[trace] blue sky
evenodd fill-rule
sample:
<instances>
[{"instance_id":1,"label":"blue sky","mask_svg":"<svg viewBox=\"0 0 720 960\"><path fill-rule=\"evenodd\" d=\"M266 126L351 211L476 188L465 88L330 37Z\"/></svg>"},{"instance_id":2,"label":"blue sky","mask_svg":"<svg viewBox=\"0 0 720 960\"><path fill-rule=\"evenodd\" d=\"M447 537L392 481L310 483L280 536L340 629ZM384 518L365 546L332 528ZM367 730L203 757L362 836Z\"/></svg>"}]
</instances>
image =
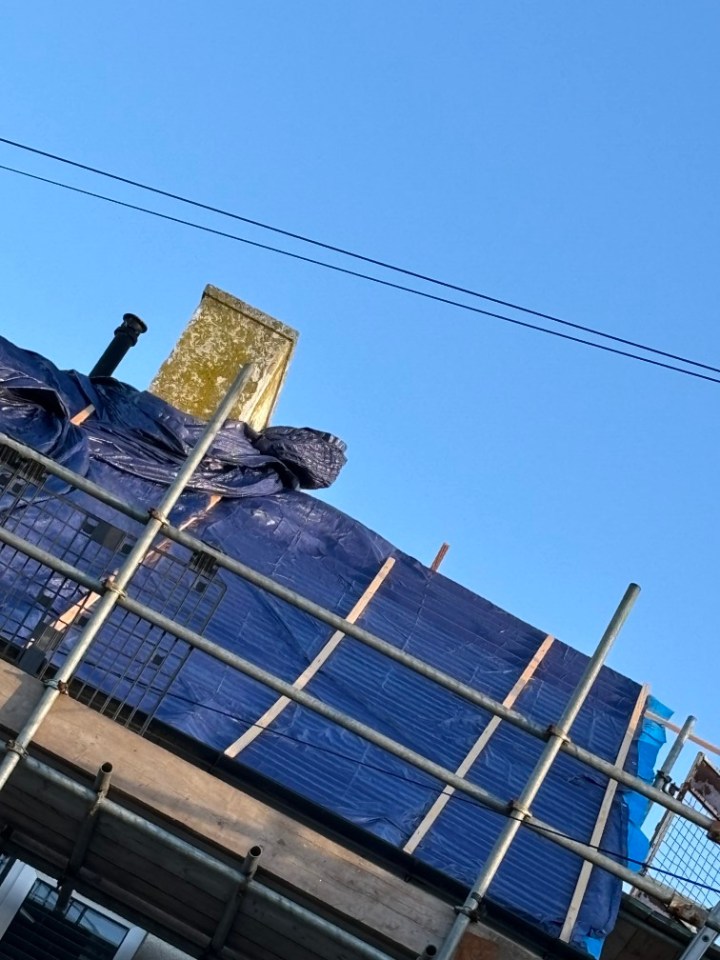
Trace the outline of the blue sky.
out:
<instances>
[{"instance_id":1,"label":"blue sky","mask_svg":"<svg viewBox=\"0 0 720 960\"><path fill-rule=\"evenodd\" d=\"M718 245L720 114L717 53L718 3L536 2L267 2L75 4L5 4L0 16L2 115L0 134L335 244L709 363L720 361ZM576 647L590 651L630 579L644 589L609 663L643 682L681 715L698 713L701 733L717 742L716 624L720 622L717 411L720 387L297 263L0 172L0 272L4 291L0 332L64 365L88 371L124 311L138 312L151 329L121 368L122 378L144 387L169 351L209 281L300 329L302 341L275 421L328 428L348 441L350 464L327 498L427 563L447 539L446 574ZM269 235L1 147L0 162L273 243ZM279 244L305 254L299 243Z\"/></svg>"}]
</instances>

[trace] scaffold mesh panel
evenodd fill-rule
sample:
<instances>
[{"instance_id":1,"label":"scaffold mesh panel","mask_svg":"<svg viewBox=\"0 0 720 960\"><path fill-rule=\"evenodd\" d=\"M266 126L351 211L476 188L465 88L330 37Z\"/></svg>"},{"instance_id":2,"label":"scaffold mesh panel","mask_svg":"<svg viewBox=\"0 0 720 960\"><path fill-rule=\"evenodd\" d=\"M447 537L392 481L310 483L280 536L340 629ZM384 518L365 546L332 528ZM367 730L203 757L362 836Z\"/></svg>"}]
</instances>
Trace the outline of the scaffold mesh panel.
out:
<instances>
[{"instance_id":1,"label":"scaffold mesh panel","mask_svg":"<svg viewBox=\"0 0 720 960\"><path fill-rule=\"evenodd\" d=\"M133 548L136 536L128 530L128 519L96 503L94 512L75 500L72 491L57 492L61 487L43 469L0 445L0 516L4 527L98 580L113 575ZM188 644L126 611L116 607L86 656L73 681L73 695L96 709L144 732L190 653ZM34 676L52 677L76 642L100 596L7 545L1 545L0 554L0 654ZM131 594L157 611L197 632L203 631L215 613L226 589L211 560L161 539L148 554L133 583Z\"/></svg>"},{"instance_id":2,"label":"scaffold mesh panel","mask_svg":"<svg viewBox=\"0 0 720 960\"><path fill-rule=\"evenodd\" d=\"M670 885L686 898L707 908L713 908L720 900L720 843L711 840L702 828L677 815L667 812L658 825L648 874L660 882ZM717 801L719 797L720 775L706 757L700 754L693 765L686 781L680 789L679 796L687 807L714 819L718 818Z\"/></svg>"}]
</instances>

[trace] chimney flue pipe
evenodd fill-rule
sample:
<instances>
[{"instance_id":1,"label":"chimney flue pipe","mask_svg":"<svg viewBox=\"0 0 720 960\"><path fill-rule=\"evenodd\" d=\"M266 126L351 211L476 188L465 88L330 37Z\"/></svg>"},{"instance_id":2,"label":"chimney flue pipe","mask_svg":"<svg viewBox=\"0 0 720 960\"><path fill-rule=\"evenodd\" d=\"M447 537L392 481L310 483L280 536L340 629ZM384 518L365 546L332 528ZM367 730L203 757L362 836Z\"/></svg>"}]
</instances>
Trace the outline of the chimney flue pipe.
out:
<instances>
[{"instance_id":1,"label":"chimney flue pipe","mask_svg":"<svg viewBox=\"0 0 720 960\"><path fill-rule=\"evenodd\" d=\"M90 372L90 377L107 377L112 376L117 367L130 348L136 344L139 336L147 330L146 324L134 314L126 313L120 326L115 330L113 339Z\"/></svg>"}]
</instances>

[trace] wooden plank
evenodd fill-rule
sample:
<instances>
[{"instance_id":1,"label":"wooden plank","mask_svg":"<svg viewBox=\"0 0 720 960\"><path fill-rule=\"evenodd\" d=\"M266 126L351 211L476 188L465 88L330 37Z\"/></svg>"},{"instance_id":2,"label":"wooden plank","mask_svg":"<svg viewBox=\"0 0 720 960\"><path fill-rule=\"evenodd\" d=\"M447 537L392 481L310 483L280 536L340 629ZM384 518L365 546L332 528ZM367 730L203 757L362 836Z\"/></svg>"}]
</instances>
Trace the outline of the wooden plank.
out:
<instances>
[{"instance_id":1,"label":"wooden plank","mask_svg":"<svg viewBox=\"0 0 720 960\"><path fill-rule=\"evenodd\" d=\"M430 568L433 572L437 572L450 547L449 543L443 541L433 561Z\"/></svg>"},{"instance_id":2,"label":"wooden plank","mask_svg":"<svg viewBox=\"0 0 720 960\"><path fill-rule=\"evenodd\" d=\"M122 849L113 849L104 843L96 851L94 840L81 867L91 875L112 882L122 881L122 888L129 895L152 904L155 909L192 926L197 932L211 937L222 914L223 904L217 902L217 911L210 912L207 900L200 896L188 897L182 886L168 883L166 887L160 885L154 876L142 877L136 867L128 870L128 860ZM169 881L172 876L165 874Z\"/></svg>"},{"instance_id":3,"label":"wooden plank","mask_svg":"<svg viewBox=\"0 0 720 960\"><path fill-rule=\"evenodd\" d=\"M150 902L169 916L174 916L211 936L220 918L232 889L229 882L191 862L186 863L155 844L146 835L135 835L114 820L103 818L102 813L82 865L97 877L120 881L124 890ZM11 825L13 830L34 838L53 855L64 870L74 845L78 824L67 816L66 811L55 809L54 797L48 797L48 803L37 802L31 794L13 794L11 803L3 790L0 820Z\"/></svg>"},{"instance_id":4,"label":"wooden plank","mask_svg":"<svg viewBox=\"0 0 720 960\"><path fill-rule=\"evenodd\" d=\"M187 919L175 917L174 913L166 914L148 899L134 894L108 878L99 879L92 871L82 868L77 887L78 892L105 907L116 912L118 903L124 907L122 915L132 922L155 933L164 941L169 940L182 947L184 957L188 951L194 956L202 956L203 952L209 946L210 936L195 929ZM222 960L246 960L237 953L228 949ZM168 930L173 932L168 939Z\"/></svg>"},{"instance_id":5,"label":"wooden plank","mask_svg":"<svg viewBox=\"0 0 720 960\"><path fill-rule=\"evenodd\" d=\"M84 597L61 614L52 624L52 628L62 634L67 628L73 624L76 619L81 613L90 611L95 604L100 600L101 595L89 591Z\"/></svg>"},{"instance_id":6,"label":"wooden plank","mask_svg":"<svg viewBox=\"0 0 720 960\"><path fill-rule=\"evenodd\" d=\"M455 788L446 785L402 849L412 854L455 792ZM548 635L542 642L514 685L503 701L505 707L511 708L538 668L554 641L553 637ZM478 758L501 723L501 718L493 716L456 771L457 775L464 777Z\"/></svg>"},{"instance_id":7,"label":"wooden plank","mask_svg":"<svg viewBox=\"0 0 720 960\"><path fill-rule=\"evenodd\" d=\"M560 940L566 942L570 941L589 882L593 867L592 863L583 861L576 885L560 935ZM623 769L639 724L649 693L649 685L643 685L630 718L626 732L615 759L615 764ZM617 789L618 782L612 779L607 782L605 792L589 842L589 846L598 846L601 842Z\"/></svg>"},{"instance_id":8,"label":"wooden plank","mask_svg":"<svg viewBox=\"0 0 720 960\"><path fill-rule=\"evenodd\" d=\"M281 696L248 730L224 751L227 756L235 757L259 736L293 701L285 696ZM308 666L292 684L295 689L302 690L318 672L346 635L339 629L334 633ZM354 624L360 617L390 572L396 561L390 556L385 562L345 619Z\"/></svg>"},{"instance_id":9,"label":"wooden plank","mask_svg":"<svg viewBox=\"0 0 720 960\"><path fill-rule=\"evenodd\" d=\"M74 425L81 425L95 410L94 405L90 404L70 418L70 423Z\"/></svg>"},{"instance_id":10,"label":"wooden plank","mask_svg":"<svg viewBox=\"0 0 720 960\"><path fill-rule=\"evenodd\" d=\"M252 903L250 894L243 899L233 931L228 938L227 944L241 953L252 951L257 956L267 952L276 957L291 957L295 960L329 960L338 954L337 944L326 937L312 933L302 926L299 922L277 913L269 924L264 905Z\"/></svg>"},{"instance_id":11,"label":"wooden plank","mask_svg":"<svg viewBox=\"0 0 720 960\"><path fill-rule=\"evenodd\" d=\"M281 936L308 949L317 960L338 960L338 945L332 936L317 929L311 929L302 921L290 915L281 907L275 904L269 903L259 896L251 883L243 899L241 909L227 942L232 946L237 943L236 937L246 936L248 919L251 919ZM346 931L381 950L387 950L388 944L369 926L363 922L343 923ZM321 916L328 914L324 904L300 898L300 904L309 909L317 911ZM296 959L292 949L282 955ZM270 941L267 936L261 941L267 945ZM348 953L354 957L354 952L348 948Z\"/></svg>"},{"instance_id":12,"label":"wooden plank","mask_svg":"<svg viewBox=\"0 0 720 960\"><path fill-rule=\"evenodd\" d=\"M35 738L35 746L57 764L87 773L89 786L101 763L111 760L114 768L111 798L121 802L128 797L134 807L190 841L200 838L205 849L215 849L236 865L252 844L263 846L262 865L264 873L305 898L324 904L330 915L336 914L352 924L361 922L398 949L420 954L427 943L441 941L454 919L451 904L314 829L135 734L67 697L60 697ZM0 662L0 727L14 736L32 711L43 690L42 683L8 663ZM12 777L23 783L24 772L21 764ZM148 914L153 905L138 902Z\"/></svg>"},{"instance_id":13,"label":"wooden plank","mask_svg":"<svg viewBox=\"0 0 720 960\"><path fill-rule=\"evenodd\" d=\"M78 798L58 789L55 785L22 770L22 776L15 777L0 793L0 809L6 806L18 810L43 822L46 812L58 814L67 826L66 836L73 838L87 814L88 804Z\"/></svg>"},{"instance_id":14,"label":"wooden plank","mask_svg":"<svg viewBox=\"0 0 720 960\"><path fill-rule=\"evenodd\" d=\"M693 734L688 737L688 741L700 746L707 751L720 756L720 746L699 737ZM681 733L681 727L662 717L649 711L646 716L651 720L664 726L665 728L677 733Z\"/></svg>"},{"instance_id":15,"label":"wooden plank","mask_svg":"<svg viewBox=\"0 0 720 960\"><path fill-rule=\"evenodd\" d=\"M239 941L240 947L240 954L244 960L282 960L277 953L269 951L251 941L246 939Z\"/></svg>"},{"instance_id":16,"label":"wooden plank","mask_svg":"<svg viewBox=\"0 0 720 960\"><path fill-rule=\"evenodd\" d=\"M101 844L122 846L124 852L142 863L146 874L168 874L194 888L204 896L210 896L222 904L228 900L234 888L230 880L220 874L193 861L181 859L164 845L143 834L129 832L121 822L101 814L98 825L93 836L93 850L99 850Z\"/></svg>"},{"instance_id":17,"label":"wooden plank","mask_svg":"<svg viewBox=\"0 0 720 960\"><path fill-rule=\"evenodd\" d=\"M72 822L67 820L62 815L48 810L47 817L43 818L39 812L23 806L20 800L14 800L12 804L4 802L0 810L0 822L5 826L9 826L13 832L19 831L33 836L65 861L69 858L72 852L79 827L72 829Z\"/></svg>"},{"instance_id":18,"label":"wooden plank","mask_svg":"<svg viewBox=\"0 0 720 960\"><path fill-rule=\"evenodd\" d=\"M178 916L178 908L176 903L170 913L163 912L148 896L139 896L131 892L122 883L123 877L102 875L82 865L73 885L77 892L99 905L123 916L127 921L156 934L161 940L182 946L184 958L189 949L195 956L195 947L199 954L209 945L210 937L193 928L184 915ZM35 835L18 831L13 832L12 839L3 844L8 853L28 863L36 869L54 876L61 876L66 865L67 858L44 846ZM227 957L223 954L223 960L248 960L233 950L227 950Z\"/></svg>"},{"instance_id":19,"label":"wooden plank","mask_svg":"<svg viewBox=\"0 0 720 960\"><path fill-rule=\"evenodd\" d=\"M233 890L229 881L191 861L185 862L146 835L133 833L116 820L103 816L102 811L83 864L99 875L116 879L122 877L124 889L134 890L137 882L148 885L142 895L150 897L157 907L162 900L164 913L172 913L172 904L181 904L176 913L183 917L183 909L192 909L210 918L210 932L219 920L226 902ZM74 846L80 822L68 814L68 800L78 807L78 801L52 785L37 798L34 793L34 786L27 782L29 792L4 790L0 796L0 819L26 834L33 836L65 863ZM153 889L158 893L151 897Z\"/></svg>"}]
</instances>

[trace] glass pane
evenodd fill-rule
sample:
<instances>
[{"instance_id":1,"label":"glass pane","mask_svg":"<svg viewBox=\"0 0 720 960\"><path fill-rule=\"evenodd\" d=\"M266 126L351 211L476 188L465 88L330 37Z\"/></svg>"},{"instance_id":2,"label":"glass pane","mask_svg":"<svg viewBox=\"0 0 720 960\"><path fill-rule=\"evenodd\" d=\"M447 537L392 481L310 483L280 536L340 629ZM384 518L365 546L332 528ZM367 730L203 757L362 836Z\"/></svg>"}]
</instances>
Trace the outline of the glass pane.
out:
<instances>
[{"instance_id":1,"label":"glass pane","mask_svg":"<svg viewBox=\"0 0 720 960\"><path fill-rule=\"evenodd\" d=\"M62 912L56 910L58 894L52 886L38 878L0 943L0 960L112 960L128 931L128 927L116 922L97 910L73 898Z\"/></svg>"}]
</instances>

